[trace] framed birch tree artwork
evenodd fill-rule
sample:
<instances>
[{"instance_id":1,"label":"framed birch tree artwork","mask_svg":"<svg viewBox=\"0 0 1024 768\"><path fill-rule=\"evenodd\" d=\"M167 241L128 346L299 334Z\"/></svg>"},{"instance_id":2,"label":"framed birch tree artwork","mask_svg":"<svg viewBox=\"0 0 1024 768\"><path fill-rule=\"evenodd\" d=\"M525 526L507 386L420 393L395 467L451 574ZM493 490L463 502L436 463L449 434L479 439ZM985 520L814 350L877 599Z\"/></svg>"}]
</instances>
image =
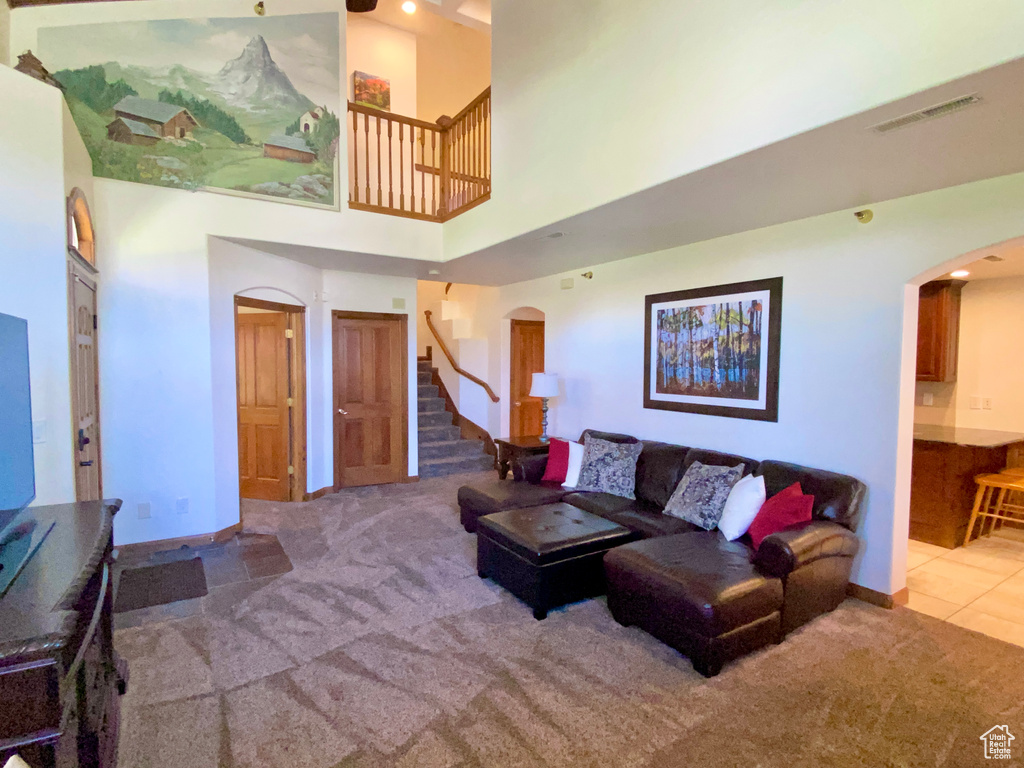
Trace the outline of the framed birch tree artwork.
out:
<instances>
[{"instance_id":1,"label":"framed birch tree artwork","mask_svg":"<svg viewBox=\"0 0 1024 768\"><path fill-rule=\"evenodd\" d=\"M650 295L646 296L644 407L774 422L778 421L778 398L783 278L768 279Z\"/></svg>"}]
</instances>

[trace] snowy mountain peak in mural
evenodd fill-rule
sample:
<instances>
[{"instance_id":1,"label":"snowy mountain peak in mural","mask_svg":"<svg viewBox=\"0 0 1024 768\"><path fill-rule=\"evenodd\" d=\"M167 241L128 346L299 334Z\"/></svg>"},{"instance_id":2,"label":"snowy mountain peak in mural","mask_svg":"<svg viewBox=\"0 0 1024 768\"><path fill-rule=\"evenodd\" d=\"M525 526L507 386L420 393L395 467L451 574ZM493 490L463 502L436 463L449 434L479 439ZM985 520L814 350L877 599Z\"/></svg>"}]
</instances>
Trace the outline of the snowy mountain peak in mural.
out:
<instances>
[{"instance_id":1,"label":"snowy mountain peak in mural","mask_svg":"<svg viewBox=\"0 0 1024 768\"><path fill-rule=\"evenodd\" d=\"M252 38L238 57L226 63L211 84L211 88L233 106L251 110L266 110L268 106L280 109L289 108L304 111L315 105L312 100L298 91L289 78L274 60L264 38L259 34Z\"/></svg>"},{"instance_id":2,"label":"snowy mountain peak in mural","mask_svg":"<svg viewBox=\"0 0 1024 768\"><path fill-rule=\"evenodd\" d=\"M337 207L336 172L340 128L339 17L334 13L289 15L261 18L182 19L46 28L39 30L40 52L65 90L70 110L92 158L95 176L189 190L214 190L292 203Z\"/></svg>"}]
</instances>

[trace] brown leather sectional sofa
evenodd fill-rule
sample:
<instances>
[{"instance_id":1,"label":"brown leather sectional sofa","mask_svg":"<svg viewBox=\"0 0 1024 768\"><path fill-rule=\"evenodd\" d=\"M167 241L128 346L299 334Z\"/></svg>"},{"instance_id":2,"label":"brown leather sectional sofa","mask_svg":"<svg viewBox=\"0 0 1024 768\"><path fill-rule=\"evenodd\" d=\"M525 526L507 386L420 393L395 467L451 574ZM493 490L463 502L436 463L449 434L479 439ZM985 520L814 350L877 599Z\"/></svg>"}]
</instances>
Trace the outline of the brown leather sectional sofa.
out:
<instances>
[{"instance_id":1,"label":"brown leather sectional sofa","mask_svg":"<svg viewBox=\"0 0 1024 768\"><path fill-rule=\"evenodd\" d=\"M638 626L689 657L695 669L708 677L718 673L724 663L784 638L787 633L839 605L845 597L852 565L860 543L854 533L866 487L851 476L771 460L761 461L731 454L642 440L643 446L637 465L635 501L603 493L579 493L540 483L547 457L531 456L513 466L513 481L496 480L459 489L458 498L462 523L467 531L475 531L478 517L504 510L564 502L631 529L635 540L610 550L604 557L609 609L621 624ZM756 553L746 536L729 543L719 531L709 532L662 512L683 474L694 461L713 465L744 466L744 473L763 476L769 497L795 482L814 497L813 520L766 537ZM586 430L583 434L618 442L638 442L631 436Z\"/></svg>"}]
</instances>

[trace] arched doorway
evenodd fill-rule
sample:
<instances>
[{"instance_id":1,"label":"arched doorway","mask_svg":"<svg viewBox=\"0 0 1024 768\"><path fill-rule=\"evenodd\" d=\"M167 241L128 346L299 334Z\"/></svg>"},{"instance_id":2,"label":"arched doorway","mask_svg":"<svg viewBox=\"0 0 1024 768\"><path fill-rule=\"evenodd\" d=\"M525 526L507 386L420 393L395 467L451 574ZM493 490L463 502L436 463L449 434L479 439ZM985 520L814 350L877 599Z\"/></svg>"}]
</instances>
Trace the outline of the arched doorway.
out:
<instances>
[{"instance_id":1,"label":"arched doorway","mask_svg":"<svg viewBox=\"0 0 1024 768\"><path fill-rule=\"evenodd\" d=\"M506 316L510 321L510 390L511 394L509 412L510 437L541 435L542 405L540 399L529 396L533 373L545 371L545 326L544 313L532 307L521 307L511 312Z\"/></svg>"},{"instance_id":2,"label":"arched doorway","mask_svg":"<svg viewBox=\"0 0 1024 768\"><path fill-rule=\"evenodd\" d=\"M299 502L306 497L306 407L305 306L290 303L298 300L286 292L269 289L250 289L235 295L235 318L239 488L241 498ZM255 298L251 295L280 297L283 301Z\"/></svg>"},{"instance_id":3,"label":"arched doorway","mask_svg":"<svg viewBox=\"0 0 1024 768\"><path fill-rule=\"evenodd\" d=\"M1012 383L1020 380L1024 366L1011 352L1024 329L1024 238L1016 238L961 255L921 273L907 285L906 318L918 318L918 324L910 324L904 342L898 475L897 520L902 506L906 511L909 539L905 551L897 540L894 550L894 572L907 574L907 605L911 609L1003 639L1024 636L1024 598L1010 584L1018 571L1024 584L1024 527L990 522L981 537L969 524L976 494L975 476L1024 466L1024 392Z\"/></svg>"},{"instance_id":4,"label":"arched doorway","mask_svg":"<svg viewBox=\"0 0 1024 768\"><path fill-rule=\"evenodd\" d=\"M96 265L95 232L88 204L82 189L75 187L67 198L66 217L68 258L67 262L72 420L72 432L76 501L96 500L103 497L101 458L101 442L98 369L98 309L97 305L98 275Z\"/></svg>"}]
</instances>

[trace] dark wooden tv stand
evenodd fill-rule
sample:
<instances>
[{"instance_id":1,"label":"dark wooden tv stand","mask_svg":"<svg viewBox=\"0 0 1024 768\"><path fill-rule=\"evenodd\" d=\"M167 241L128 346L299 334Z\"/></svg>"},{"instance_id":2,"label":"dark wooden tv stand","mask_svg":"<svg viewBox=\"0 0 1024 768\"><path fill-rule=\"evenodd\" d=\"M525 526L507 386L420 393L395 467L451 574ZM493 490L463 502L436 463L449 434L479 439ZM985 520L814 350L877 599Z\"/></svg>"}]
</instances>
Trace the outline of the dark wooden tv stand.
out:
<instances>
[{"instance_id":1,"label":"dark wooden tv stand","mask_svg":"<svg viewBox=\"0 0 1024 768\"><path fill-rule=\"evenodd\" d=\"M31 508L29 512L40 526L54 526L0 603L0 766L17 753L34 768L114 768L116 762L120 695L127 684L127 669L114 654L112 638L112 523L121 501L112 500Z\"/></svg>"}]
</instances>

